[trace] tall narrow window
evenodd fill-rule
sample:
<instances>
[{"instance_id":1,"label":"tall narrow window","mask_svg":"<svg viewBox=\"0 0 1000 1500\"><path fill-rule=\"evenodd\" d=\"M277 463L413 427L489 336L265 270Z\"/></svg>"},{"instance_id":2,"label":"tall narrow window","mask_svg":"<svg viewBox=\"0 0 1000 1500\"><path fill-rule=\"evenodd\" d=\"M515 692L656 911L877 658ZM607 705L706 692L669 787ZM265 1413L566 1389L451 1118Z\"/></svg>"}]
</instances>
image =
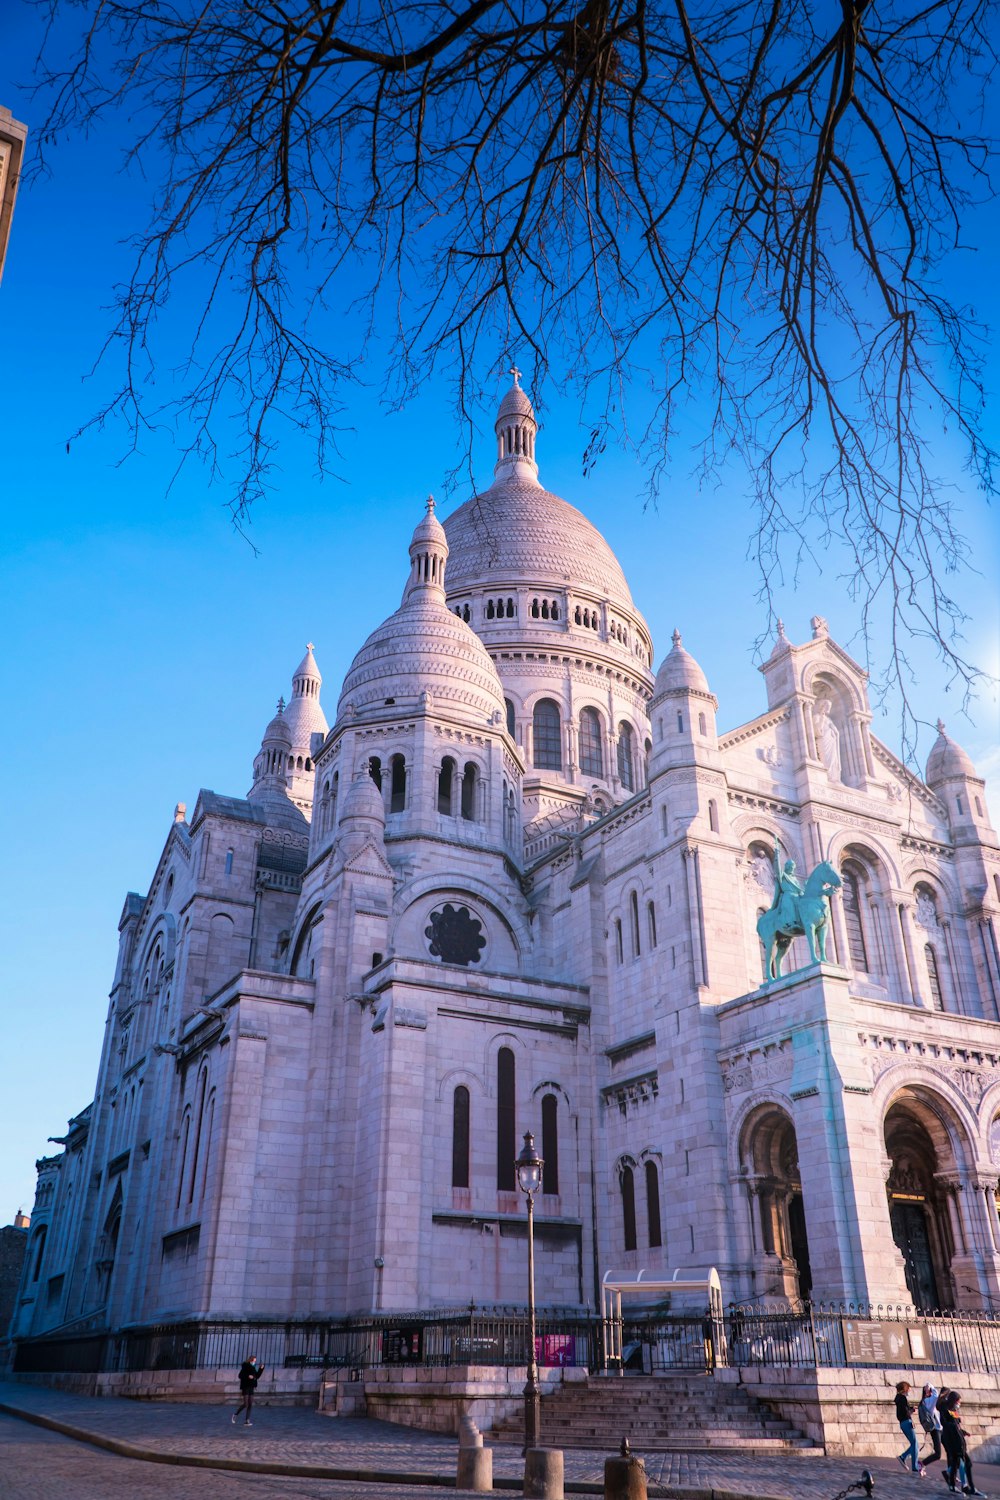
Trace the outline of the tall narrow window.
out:
<instances>
[{"instance_id":1,"label":"tall narrow window","mask_svg":"<svg viewBox=\"0 0 1000 1500\"><path fill-rule=\"evenodd\" d=\"M454 1090L453 1105L452 1174L452 1187L457 1188L469 1188L470 1138L470 1096L468 1088L460 1085Z\"/></svg>"},{"instance_id":2,"label":"tall narrow window","mask_svg":"<svg viewBox=\"0 0 1000 1500\"><path fill-rule=\"evenodd\" d=\"M637 1245L635 1203L634 1175L631 1167L626 1165L621 1171L621 1188L624 1242L625 1251L635 1250Z\"/></svg>"},{"instance_id":3,"label":"tall narrow window","mask_svg":"<svg viewBox=\"0 0 1000 1500\"><path fill-rule=\"evenodd\" d=\"M438 786L437 805L439 813L449 817L452 812L453 785L455 769L455 761L450 757L445 757L442 762L438 778Z\"/></svg>"},{"instance_id":4,"label":"tall narrow window","mask_svg":"<svg viewBox=\"0 0 1000 1500\"><path fill-rule=\"evenodd\" d=\"M461 816L467 820L474 821L476 817L477 771L475 763L467 762L464 768L461 789Z\"/></svg>"},{"instance_id":5,"label":"tall narrow window","mask_svg":"<svg viewBox=\"0 0 1000 1500\"><path fill-rule=\"evenodd\" d=\"M503 1191L514 1191L516 1187L515 1158L516 1154L516 1135L515 1060L513 1050L504 1046L499 1050L497 1062L497 1189Z\"/></svg>"},{"instance_id":6,"label":"tall narrow window","mask_svg":"<svg viewBox=\"0 0 1000 1500\"><path fill-rule=\"evenodd\" d=\"M654 1248L662 1246L662 1238L658 1173L655 1163L647 1161L645 1165L645 1177L649 1247Z\"/></svg>"},{"instance_id":7,"label":"tall narrow window","mask_svg":"<svg viewBox=\"0 0 1000 1500\"><path fill-rule=\"evenodd\" d=\"M391 784L390 813L402 812L405 808L406 802L406 771L404 758L400 753L392 757L391 764Z\"/></svg>"},{"instance_id":8,"label":"tall narrow window","mask_svg":"<svg viewBox=\"0 0 1000 1500\"><path fill-rule=\"evenodd\" d=\"M622 924L619 918L614 920L614 932L616 948L616 958L619 965L623 964L623 943Z\"/></svg>"},{"instance_id":9,"label":"tall narrow window","mask_svg":"<svg viewBox=\"0 0 1000 1500\"><path fill-rule=\"evenodd\" d=\"M558 1139L557 1116L557 1097L553 1094L546 1094L542 1100L542 1156L544 1160L542 1194L558 1194L559 1189Z\"/></svg>"},{"instance_id":10,"label":"tall narrow window","mask_svg":"<svg viewBox=\"0 0 1000 1500\"><path fill-rule=\"evenodd\" d=\"M655 904L650 900L647 904L647 915L649 938L649 945L651 949L657 946L656 920L655 913Z\"/></svg>"},{"instance_id":11,"label":"tall narrow window","mask_svg":"<svg viewBox=\"0 0 1000 1500\"><path fill-rule=\"evenodd\" d=\"M591 707L586 707L581 710L579 721L579 751L581 772L586 776L604 777L601 719L597 711Z\"/></svg>"},{"instance_id":12,"label":"tall narrow window","mask_svg":"<svg viewBox=\"0 0 1000 1500\"><path fill-rule=\"evenodd\" d=\"M709 826L711 832L719 833L719 822L718 817L717 804L714 799L710 799L708 804Z\"/></svg>"},{"instance_id":13,"label":"tall narrow window","mask_svg":"<svg viewBox=\"0 0 1000 1500\"><path fill-rule=\"evenodd\" d=\"M945 1007L943 999L935 950L929 942L924 949L927 968L929 986L933 1008L938 1011L944 1011Z\"/></svg>"},{"instance_id":14,"label":"tall narrow window","mask_svg":"<svg viewBox=\"0 0 1000 1500\"><path fill-rule=\"evenodd\" d=\"M233 867L234 851L230 849L226 852L225 863L225 875L231 875Z\"/></svg>"},{"instance_id":15,"label":"tall narrow window","mask_svg":"<svg viewBox=\"0 0 1000 1500\"><path fill-rule=\"evenodd\" d=\"M639 912L637 892L633 891L630 896L630 908L633 956L636 957L640 956L641 950Z\"/></svg>"},{"instance_id":16,"label":"tall narrow window","mask_svg":"<svg viewBox=\"0 0 1000 1500\"><path fill-rule=\"evenodd\" d=\"M506 721L507 729L508 733L512 739L516 740L516 726L515 711L513 703L509 699L505 699Z\"/></svg>"},{"instance_id":17,"label":"tall narrow window","mask_svg":"<svg viewBox=\"0 0 1000 1500\"><path fill-rule=\"evenodd\" d=\"M533 761L535 766L540 769L562 770L560 715L558 705L552 699L541 699L535 706L533 716Z\"/></svg>"},{"instance_id":18,"label":"tall narrow window","mask_svg":"<svg viewBox=\"0 0 1000 1500\"><path fill-rule=\"evenodd\" d=\"M371 757L369 761L369 774L377 787L381 790L382 786L382 769L381 760L377 757Z\"/></svg>"},{"instance_id":19,"label":"tall narrow window","mask_svg":"<svg viewBox=\"0 0 1000 1500\"><path fill-rule=\"evenodd\" d=\"M631 791L635 789L634 744L634 738L631 726L625 722L621 722L618 727L617 763L619 780L625 789Z\"/></svg>"},{"instance_id":20,"label":"tall narrow window","mask_svg":"<svg viewBox=\"0 0 1000 1500\"><path fill-rule=\"evenodd\" d=\"M862 910L863 888L863 875L859 868L854 866L845 866L842 872L842 902L851 962L855 968L865 973L869 972L869 962L866 945Z\"/></svg>"},{"instance_id":21,"label":"tall narrow window","mask_svg":"<svg viewBox=\"0 0 1000 1500\"><path fill-rule=\"evenodd\" d=\"M198 1101L196 1109L194 1142L188 1194L188 1202L193 1203L202 1141L202 1135L205 1122L205 1105L207 1086L207 1073L203 1071L201 1075Z\"/></svg>"}]
</instances>

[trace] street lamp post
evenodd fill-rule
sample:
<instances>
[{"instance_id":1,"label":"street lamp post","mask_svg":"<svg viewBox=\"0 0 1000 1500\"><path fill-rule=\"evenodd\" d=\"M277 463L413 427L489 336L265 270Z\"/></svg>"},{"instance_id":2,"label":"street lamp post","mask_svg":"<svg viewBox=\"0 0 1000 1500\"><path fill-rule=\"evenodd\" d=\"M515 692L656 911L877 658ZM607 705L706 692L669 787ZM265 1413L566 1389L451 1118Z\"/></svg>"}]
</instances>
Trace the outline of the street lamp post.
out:
<instances>
[{"instance_id":1,"label":"street lamp post","mask_svg":"<svg viewBox=\"0 0 1000 1500\"><path fill-rule=\"evenodd\" d=\"M541 1187L544 1162L535 1150L533 1134L525 1132L523 1148L515 1163L519 1188L525 1194L527 1205L528 1255L528 1302L529 1340L526 1384L524 1388L525 1450L537 1447L540 1427L540 1396L536 1355L536 1329L534 1273L533 1208L534 1197Z\"/></svg>"}]
</instances>

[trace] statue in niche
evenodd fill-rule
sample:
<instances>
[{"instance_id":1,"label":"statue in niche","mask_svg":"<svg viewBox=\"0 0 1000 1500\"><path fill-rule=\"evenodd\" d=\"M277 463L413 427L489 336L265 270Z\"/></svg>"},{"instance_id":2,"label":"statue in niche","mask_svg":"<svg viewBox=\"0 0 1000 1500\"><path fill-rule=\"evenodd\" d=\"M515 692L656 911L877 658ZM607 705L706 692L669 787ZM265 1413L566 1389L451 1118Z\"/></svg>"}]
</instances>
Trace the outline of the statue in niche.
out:
<instances>
[{"instance_id":1,"label":"statue in niche","mask_svg":"<svg viewBox=\"0 0 1000 1500\"><path fill-rule=\"evenodd\" d=\"M930 891L923 889L916 894L914 921L922 928L929 931L938 928L938 918L935 900Z\"/></svg>"},{"instance_id":2,"label":"statue in niche","mask_svg":"<svg viewBox=\"0 0 1000 1500\"><path fill-rule=\"evenodd\" d=\"M842 767L840 745L840 732L831 715L832 705L830 699L822 698L815 703L812 710L814 730L818 755L825 767L830 781L842 782Z\"/></svg>"}]
</instances>

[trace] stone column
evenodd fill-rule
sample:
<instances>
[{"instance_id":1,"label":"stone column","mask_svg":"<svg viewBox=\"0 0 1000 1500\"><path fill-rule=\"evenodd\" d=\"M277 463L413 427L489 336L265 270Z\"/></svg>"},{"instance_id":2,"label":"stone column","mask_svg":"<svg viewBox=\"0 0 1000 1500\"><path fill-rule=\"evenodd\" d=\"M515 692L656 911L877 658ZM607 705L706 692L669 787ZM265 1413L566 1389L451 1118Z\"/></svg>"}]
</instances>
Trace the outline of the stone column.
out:
<instances>
[{"instance_id":1,"label":"stone column","mask_svg":"<svg viewBox=\"0 0 1000 1500\"><path fill-rule=\"evenodd\" d=\"M968 1014L967 1001L954 941L952 923L948 920L941 920L939 925L942 933L945 963L939 965L939 982L944 981L942 988L953 1002L955 1010L958 1014Z\"/></svg>"},{"instance_id":2,"label":"stone column","mask_svg":"<svg viewBox=\"0 0 1000 1500\"><path fill-rule=\"evenodd\" d=\"M905 976L908 982L909 1000L916 1005L926 1004L920 997L919 974L913 940L911 903L906 900L898 900L897 906L899 929L902 939L902 953L904 964L900 971L901 977Z\"/></svg>"}]
</instances>

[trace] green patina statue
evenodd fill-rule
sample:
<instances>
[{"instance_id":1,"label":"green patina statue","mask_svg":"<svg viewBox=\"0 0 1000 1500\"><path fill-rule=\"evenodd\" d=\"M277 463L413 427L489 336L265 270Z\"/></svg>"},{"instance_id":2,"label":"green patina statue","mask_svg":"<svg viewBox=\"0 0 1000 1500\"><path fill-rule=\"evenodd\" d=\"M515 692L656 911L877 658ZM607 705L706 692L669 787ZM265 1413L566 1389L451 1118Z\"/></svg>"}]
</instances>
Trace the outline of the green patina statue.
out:
<instances>
[{"instance_id":1,"label":"green patina statue","mask_svg":"<svg viewBox=\"0 0 1000 1500\"><path fill-rule=\"evenodd\" d=\"M776 839L774 861L775 891L771 909L759 916L756 927L764 952L764 984L780 977L783 959L794 937L804 935L808 941L811 963L826 962L826 941L829 916L829 895L843 885L838 872L826 861L820 863L811 873L804 884L797 878L795 862L789 858L782 866L779 846Z\"/></svg>"}]
</instances>

